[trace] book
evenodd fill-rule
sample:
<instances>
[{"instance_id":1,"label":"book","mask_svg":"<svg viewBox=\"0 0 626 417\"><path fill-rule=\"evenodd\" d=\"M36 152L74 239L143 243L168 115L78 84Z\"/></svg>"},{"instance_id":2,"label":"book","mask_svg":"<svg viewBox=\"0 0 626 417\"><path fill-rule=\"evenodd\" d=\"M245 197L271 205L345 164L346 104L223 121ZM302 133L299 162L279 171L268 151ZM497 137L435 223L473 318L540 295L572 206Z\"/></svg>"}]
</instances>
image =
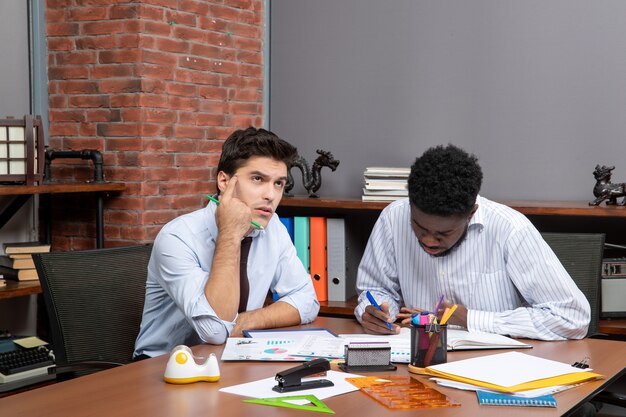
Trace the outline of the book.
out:
<instances>
[{"instance_id":1,"label":"book","mask_svg":"<svg viewBox=\"0 0 626 417\"><path fill-rule=\"evenodd\" d=\"M18 269L33 269L36 267L32 258L26 258L24 259L17 259L13 260L13 268Z\"/></svg>"},{"instance_id":2,"label":"book","mask_svg":"<svg viewBox=\"0 0 626 417\"><path fill-rule=\"evenodd\" d=\"M532 346L511 338L502 335L489 333L477 332L471 332L464 330L447 328L447 340L448 350L463 350L486 349L521 348L532 348Z\"/></svg>"},{"instance_id":3,"label":"book","mask_svg":"<svg viewBox=\"0 0 626 417\"><path fill-rule=\"evenodd\" d=\"M8 280L12 280L14 281L18 280L18 271L11 267L3 266L5 265L0 265L0 279Z\"/></svg>"},{"instance_id":4,"label":"book","mask_svg":"<svg viewBox=\"0 0 626 417\"><path fill-rule=\"evenodd\" d=\"M364 172L364 176L379 176L383 177L387 176L391 176L408 177L410 174L410 167L367 167Z\"/></svg>"},{"instance_id":5,"label":"book","mask_svg":"<svg viewBox=\"0 0 626 417\"><path fill-rule=\"evenodd\" d=\"M35 268L34 262L31 255L27 258L15 259L11 257L7 256L0 256L0 265L11 268L18 269L31 269Z\"/></svg>"},{"instance_id":6,"label":"book","mask_svg":"<svg viewBox=\"0 0 626 417\"><path fill-rule=\"evenodd\" d=\"M375 195L363 195L362 197L362 201L374 201L391 202L395 201L399 199L406 198L406 197L401 196L397 196Z\"/></svg>"},{"instance_id":7,"label":"book","mask_svg":"<svg viewBox=\"0 0 626 417\"><path fill-rule=\"evenodd\" d=\"M318 301L328 301L328 286L327 263L327 226L325 217L310 217L310 273L311 277Z\"/></svg>"},{"instance_id":8,"label":"book","mask_svg":"<svg viewBox=\"0 0 626 417\"><path fill-rule=\"evenodd\" d=\"M33 268L34 269L22 269L18 270L17 277L18 275L18 281L23 281L38 280L39 278L37 272L37 270Z\"/></svg>"},{"instance_id":9,"label":"book","mask_svg":"<svg viewBox=\"0 0 626 417\"><path fill-rule=\"evenodd\" d=\"M17 242L13 243L3 243L4 250L7 255L13 254L36 253L41 253L50 252L51 245L38 242Z\"/></svg>"},{"instance_id":10,"label":"book","mask_svg":"<svg viewBox=\"0 0 626 417\"><path fill-rule=\"evenodd\" d=\"M477 393L479 404L484 405L507 406L528 406L551 407L557 407L557 402L553 395L549 394L536 397L526 397L509 394L499 393L479 390Z\"/></svg>"},{"instance_id":11,"label":"book","mask_svg":"<svg viewBox=\"0 0 626 417\"><path fill-rule=\"evenodd\" d=\"M377 196L381 195L386 196L395 196L404 197L408 196L408 190L371 190L364 188L363 189L363 195L370 195Z\"/></svg>"},{"instance_id":12,"label":"book","mask_svg":"<svg viewBox=\"0 0 626 417\"><path fill-rule=\"evenodd\" d=\"M365 180L365 185L364 189L369 190L408 190L408 184L406 180Z\"/></svg>"}]
</instances>

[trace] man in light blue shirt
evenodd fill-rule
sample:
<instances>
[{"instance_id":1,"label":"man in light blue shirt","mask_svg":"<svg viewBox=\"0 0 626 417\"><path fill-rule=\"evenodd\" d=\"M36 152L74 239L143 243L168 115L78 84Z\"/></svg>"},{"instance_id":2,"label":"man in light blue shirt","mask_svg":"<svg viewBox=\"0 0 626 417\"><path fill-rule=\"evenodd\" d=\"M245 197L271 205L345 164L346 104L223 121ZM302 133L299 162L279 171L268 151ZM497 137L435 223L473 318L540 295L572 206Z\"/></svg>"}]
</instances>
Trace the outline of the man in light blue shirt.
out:
<instances>
[{"instance_id":1,"label":"man in light blue shirt","mask_svg":"<svg viewBox=\"0 0 626 417\"><path fill-rule=\"evenodd\" d=\"M432 311L441 295L459 307L448 323L461 326L471 330L544 340L580 339L586 335L590 320L590 305L533 224L519 212L478 195L482 181L482 171L475 157L454 146L430 148L414 162L408 182L409 198L394 202L383 210L373 230L358 270L357 289L360 294L355 314L366 332L387 334L400 331L396 323L389 329L386 325L399 319L407 324L413 312ZM368 289L381 306L382 312L373 307L364 294Z\"/></svg>"},{"instance_id":2,"label":"man in light blue shirt","mask_svg":"<svg viewBox=\"0 0 626 417\"><path fill-rule=\"evenodd\" d=\"M202 343L223 344L228 336L241 336L242 330L281 327L311 322L317 317L319 306L310 277L298 257L287 231L274 212L282 197L287 178L287 169L296 154L295 148L272 133L262 129L249 128L234 132L225 142L217 170L217 187L220 194L219 203L211 202L204 208L177 218L165 225L156 238L148 269L144 310L140 331L135 346L134 358L150 357L170 352L172 348L180 344L191 345ZM242 242L252 237L247 264L240 264ZM263 307L269 290L278 295L278 301ZM240 272L247 272L249 291L240 280ZM252 224L262 226L262 230Z\"/></svg>"}]
</instances>

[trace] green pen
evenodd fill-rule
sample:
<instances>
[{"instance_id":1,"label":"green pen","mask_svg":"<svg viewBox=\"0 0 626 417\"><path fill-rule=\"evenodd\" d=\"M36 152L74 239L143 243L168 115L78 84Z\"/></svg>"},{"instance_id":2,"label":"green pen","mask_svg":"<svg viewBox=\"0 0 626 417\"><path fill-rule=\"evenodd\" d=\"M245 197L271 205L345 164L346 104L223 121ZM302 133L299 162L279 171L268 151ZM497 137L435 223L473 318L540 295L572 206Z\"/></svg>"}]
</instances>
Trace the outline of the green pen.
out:
<instances>
[{"instance_id":1,"label":"green pen","mask_svg":"<svg viewBox=\"0 0 626 417\"><path fill-rule=\"evenodd\" d=\"M220 203L220 201L216 198L210 195L205 196L211 201L217 204L218 206ZM255 227L261 230L264 230L264 227L258 223L254 221L251 221L251 224Z\"/></svg>"}]
</instances>

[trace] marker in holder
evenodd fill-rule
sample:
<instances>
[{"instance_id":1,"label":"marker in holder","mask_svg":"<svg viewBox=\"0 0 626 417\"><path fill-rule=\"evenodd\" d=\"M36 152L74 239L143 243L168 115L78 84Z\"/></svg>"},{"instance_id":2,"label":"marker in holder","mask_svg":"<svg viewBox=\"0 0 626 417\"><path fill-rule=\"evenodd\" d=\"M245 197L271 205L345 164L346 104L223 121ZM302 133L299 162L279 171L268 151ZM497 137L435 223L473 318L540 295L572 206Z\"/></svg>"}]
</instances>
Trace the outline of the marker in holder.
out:
<instances>
[{"instance_id":1,"label":"marker in holder","mask_svg":"<svg viewBox=\"0 0 626 417\"><path fill-rule=\"evenodd\" d=\"M417 325L411 324L411 342L410 346L411 356L411 365L422 368L447 362L447 325L441 325L434 323L429 324Z\"/></svg>"}]
</instances>

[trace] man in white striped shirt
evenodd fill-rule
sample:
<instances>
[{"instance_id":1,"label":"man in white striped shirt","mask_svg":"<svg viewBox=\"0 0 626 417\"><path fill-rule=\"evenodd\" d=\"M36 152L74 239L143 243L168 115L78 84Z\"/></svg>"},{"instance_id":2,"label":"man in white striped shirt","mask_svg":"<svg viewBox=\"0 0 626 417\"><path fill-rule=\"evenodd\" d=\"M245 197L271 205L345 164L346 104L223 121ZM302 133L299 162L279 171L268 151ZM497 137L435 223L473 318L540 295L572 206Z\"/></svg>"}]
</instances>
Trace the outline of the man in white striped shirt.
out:
<instances>
[{"instance_id":1,"label":"man in white striped shirt","mask_svg":"<svg viewBox=\"0 0 626 417\"><path fill-rule=\"evenodd\" d=\"M585 337L590 321L590 305L535 227L519 212L478 195L482 181L482 171L475 157L452 145L431 148L415 161L408 181L409 198L396 201L383 210L372 232L358 270L357 290L360 294L355 314L366 332L384 334L399 332L399 326L394 323L391 330L386 325L399 319L407 323L415 312L432 311L441 295L445 293L446 305L457 304L457 309L448 323L462 326L471 331L482 331L518 337L545 340L579 339ZM366 296L368 289L380 305L380 311L371 305Z\"/></svg>"}]
</instances>

